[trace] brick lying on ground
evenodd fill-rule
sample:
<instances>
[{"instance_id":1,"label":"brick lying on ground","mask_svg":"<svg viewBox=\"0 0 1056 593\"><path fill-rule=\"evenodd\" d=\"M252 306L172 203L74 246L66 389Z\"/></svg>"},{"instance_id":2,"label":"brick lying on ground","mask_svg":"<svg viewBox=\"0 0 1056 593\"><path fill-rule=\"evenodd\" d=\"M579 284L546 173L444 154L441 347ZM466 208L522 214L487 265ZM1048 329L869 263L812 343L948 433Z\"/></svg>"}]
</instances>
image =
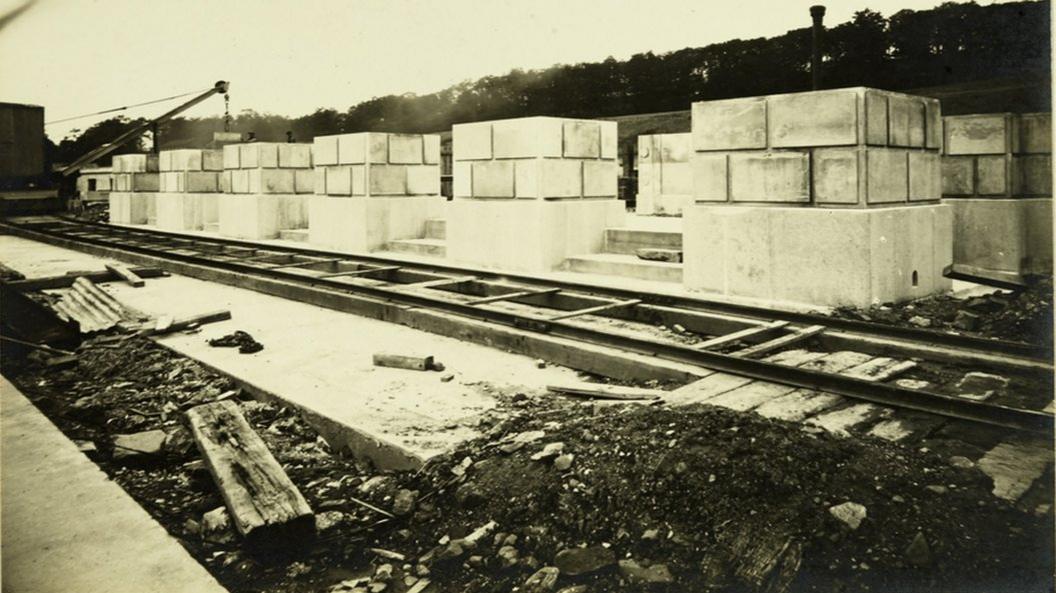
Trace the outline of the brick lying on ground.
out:
<instances>
[{"instance_id":1,"label":"brick lying on ground","mask_svg":"<svg viewBox=\"0 0 1056 593\"><path fill-rule=\"evenodd\" d=\"M187 418L195 441L218 487L237 530L251 545L274 546L302 540L313 535L315 530L314 516L305 499L280 466L264 443L248 424L235 402L224 400L188 409Z\"/></svg>"}]
</instances>

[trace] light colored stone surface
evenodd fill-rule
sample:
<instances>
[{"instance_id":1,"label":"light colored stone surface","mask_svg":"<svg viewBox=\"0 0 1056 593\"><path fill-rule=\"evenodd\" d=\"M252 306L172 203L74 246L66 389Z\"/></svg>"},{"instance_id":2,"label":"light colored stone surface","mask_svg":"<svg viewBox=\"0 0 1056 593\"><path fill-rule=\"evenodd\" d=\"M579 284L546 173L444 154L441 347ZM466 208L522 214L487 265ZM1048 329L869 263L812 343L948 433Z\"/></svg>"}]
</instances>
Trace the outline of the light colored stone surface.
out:
<instances>
[{"instance_id":1,"label":"light colored stone surface","mask_svg":"<svg viewBox=\"0 0 1056 593\"><path fill-rule=\"evenodd\" d=\"M810 160L807 152L759 152L733 153L729 154L729 191L731 200L737 202L808 202L810 198L810 183L809 178Z\"/></svg>"},{"instance_id":2,"label":"light colored stone surface","mask_svg":"<svg viewBox=\"0 0 1056 593\"><path fill-rule=\"evenodd\" d=\"M1038 154L1036 155L1017 155L1012 157L1013 185L1012 191L1015 196L1052 196L1052 155Z\"/></svg>"},{"instance_id":3,"label":"light colored stone surface","mask_svg":"<svg viewBox=\"0 0 1056 593\"><path fill-rule=\"evenodd\" d=\"M285 143L278 145L278 168L308 168L312 167L312 145L308 144Z\"/></svg>"},{"instance_id":4,"label":"light colored stone surface","mask_svg":"<svg viewBox=\"0 0 1056 593\"><path fill-rule=\"evenodd\" d=\"M1000 498L1013 502L1019 499L1053 462L1053 450L1049 444L1035 443L1005 442L996 446L985 454L978 462L979 469L994 481L993 494Z\"/></svg>"},{"instance_id":5,"label":"light colored stone surface","mask_svg":"<svg viewBox=\"0 0 1056 593\"><path fill-rule=\"evenodd\" d=\"M136 593L147 590L160 593L223 592L226 590L126 493L90 461L9 382L0 377L2 456L4 490L2 502L4 591L16 592L55 593Z\"/></svg>"},{"instance_id":6,"label":"light colored stone surface","mask_svg":"<svg viewBox=\"0 0 1056 593\"><path fill-rule=\"evenodd\" d=\"M313 138L313 163L315 166L338 165L339 136L321 136Z\"/></svg>"},{"instance_id":7,"label":"light colored stone surface","mask_svg":"<svg viewBox=\"0 0 1056 593\"><path fill-rule=\"evenodd\" d=\"M998 156L980 156L975 158L976 164L976 190L979 195L986 196L1007 196L1010 189L1009 179L1010 173L1010 159L1003 154Z\"/></svg>"},{"instance_id":8,"label":"light colored stone surface","mask_svg":"<svg viewBox=\"0 0 1056 593\"><path fill-rule=\"evenodd\" d=\"M942 192L944 196L970 196L975 194L975 158L970 156L941 156Z\"/></svg>"},{"instance_id":9,"label":"light colored stone surface","mask_svg":"<svg viewBox=\"0 0 1056 593\"><path fill-rule=\"evenodd\" d=\"M128 192L111 191L108 196L109 204L109 222L116 224L131 224L138 225L148 223L147 199L138 199L134 193Z\"/></svg>"},{"instance_id":10,"label":"light colored stone surface","mask_svg":"<svg viewBox=\"0 0 1056 593\"><path fill-rule=\"evenodd\" d=\"M908 159L909 201L928 201L939 200L942 196L941 186L942 176L940 167L941 159L939 153L920 151L909 151Z\"/></svg>"},{"instance_id":11,"label":"light colored stone surface","mask_svg":"<svg viewBox=\"0 0 1056 593\"><path fill-rule=\"evenodd\" d=\"M813 188L815 201L820 204L859 204L865 187L862 182L863 152L856 148L816 149L813 154Z\"/></svg>"},{"instance_id":12,"label":"light colored stone surface","mask_svg":"<svg viewBox=\"0 0 1056 593\"><path fill-rule=\"evenodd\" d=\"M1052 120L1051 113L1033 113L1019 115L1019 130L1018 134L1019 144L1017 152L1026 154L1035 153L1052 154Z\"/></svg>"},{"instance_id":13,"label":"light colored stone surface","mask_svg":"<svg viewBox=\"0 0 1056 593\"><path fill-rule=\"evenodd\" d=\"M438 196L362 197L347 198L314 195L308 197L309 242L316 246L362 253L380 249L392 240L420 238L424 235L426 220L443 216L445 200Z\"/></svg>"},{"instance_id":14,"label":"light colored stone surface","mask_svg":"<svg viewBox=\"0 0 1056 593\"><path fill-rule=\"evenodd\" d=\"M196 193L168 192L160 192L155 194L156 226L161 229L174 231L201 230L203 226L203 209L202 194Z\"/></svg>"},{"instance_id":15,"label":"light colored stone surface","mask_svg":"<svg viewBox=\"0 0 1056 593\"><path fill-rule=\"evenodd\" d=\"M695 151L753 149L767 148L767 132L766 99L759 97L692 103L692 146Z\"/></svg>"},{"instance_id":16,"label":"light colored stone surface","mask_svg":"<svg viewBox=\"0 0 1056 593\"><path fill-rule=\"evenodd\" d=\"M506 201L461 199L456 198L449 206L447 218L447 256L454 262L488 268L532 272L548 271L559 267L567 257L601 251L605 228L622 226L625 216L622 203L614 199L549 201L537 200Z\"/></svg>"},{"instance_id":17,"label":"light colored stone surface","mask_svg":"<svg viewBox=\"0 0 1056 593\"><path fill-rule=\"evenodd\" d=\"M392 134L389 136L388 149L388 162L392 164L422 164L424 157L424 143L422 135L404 134Z\"/></svg>"},{"instance_id":18,"label":"light colored stone surface","mask_svg":"<svg viewBox=\"0 0 1056 593\"><path fill-rule=\"evenodd\" d=\"M872 204L886 204L896 202L905 202L908 198L908 163L906 151L897 149L872 148L866 152L867 182L867 203Z\"/></svg>"},{"instance_id":19,"label":"light colored stone surface","mask_svg":"<svg viewBox=\"0 0 1056 593\"><path fill-rule=\"evenodd\" d=\"M218 229L221 236L242 239L262 239L277 238L281 230L304 228L308 227L308 196L289 194L251 194L249 195L222 195L218 197Z\"/></svg>"},{"instance_id":20,"label":"light colored stone surface","mask_svg":"<svg viewBox=\"0 0 1056 593\"><path fill-rule=\"evenodd\" d=\"M872 89L867 89L864 94L865 124L866 129L865 144L883 146L888 144L888 95Z\"/></svg>"},{"instance_id":21,"label":"light colored stone surface","mask_svg":"<svg viewBox=\"0 0 1056 593\"><path fill-rule=\"evenodd\" d=\"M636 201L636 212L643 215L660 214L680 214L684 205L693 202L694 186L694 167L690 162L691 157L696 158L698 154L691 151L691 133L673 134L642 135L638 137L638 189ZM701 155L702 158L716 158L725 159L724 155ZM725 199L725 170L721 174L723 189L723 199Z\"/></svg>"},{"instance_id":22,"label":"light colored stone surface","mask_svg":"<svg viewBox=\"0 0 1056 593\"><path fill-rule=\"evenodd\" d=\"M889 146L923 148L925 141L925 105L919 98L896 94L891 94L888 98Z\"/></svg>"},{"instance_id":23,"label":"light colored stone surface","mask_svg":"<svg viewBox=\"0 0 1056 593\"><path fill-rule=\"evenodd\" d=\"M583 162L582 167L583 182L581 194L585 197L612 197L618 194L618 169L615 161L601 160L594 161L588 160ZM683 194L687 188L684 180L678 186L668 186L672 193L676 193L680 190ZM677 165L673 164L666 171L672 179L676 177Z\"/></svg>"},{"instance_id":24,"label":"light colored stone surface","mask_svg":"<svg viewBox=\"0 0 1056 593\"><path fill-rule=\"evenodd\" d=\"M488 198L514 198L514 171L515 163L511 161L487 161L472 164L472 196Z\"/></svg>"},{"instance_id":25,"label":"light colored stone surface","mask_svg":"<svg viewBox=\"0 0 1056 593\"><path fill-rule=\"evenodd\" d=\"M691 156L690 166L692 170L693 188L693 195L696 201L706 202L711 201L727 201L729 197L729 157L723 153L696 153Z\"/></svg>"},{"instance_id":26,"label":"light colored stone surface","mask_svg":"<svg viewBox=\"0 0 1056 593\"><path fill-rule=\"evenodd\" d=\"M366 170L369 180L368 188L370 196L383 196L387 195L400 196L407 194L407 167L398 165L372 165Z\"/></svg>"},{"instance_id":27,"label":"light colored stone surface","mask_svg":"<svg viewBox=\"0 0 1056 593\"><path fill-rule=\"evenodd\" d=\"M455 124L452 128L452 139L453 153L455 160L477 160L493 158L492 145L492 122L480 122L469 124Z\"/></svg>"},{"instance_id":28,"label":"light colored stone surface","mask_svg":"<svg viewBox=\"0 0 1056 593\"><path fill-rule=\"evenodd\" d=\"M600 143L601 137L600 122L592 121L573 120L562 122L563 134L563 156L567 158L582 158L595 159L600 157Z\"/></svg>"},{"instance_id":29,"label":"light colored stone surface","mask_svg":"<svg viewBox=\"0 0 1056 593\"><path fill-rule=\"evenodd\" d=\"M941 277L943 268L950 263L940 242L948 235L950 207L937 205L874 209L788 208L741 206L710 206L699 203L683 212L683 274L686 288L728 295L825 306L848 305L866 306L878 302L906 300L948 290L950 282ZM914 270L918 279L916 287L912 282Z\"/></svg>"},{"instance_id":30,"label":"light colored stone surface","mask_svg":"<svg viewBox=\"0 0 1056 593\"><path fill-rule=\"evenodd\" d=\"M947 116L944 120L944 154L953 155L1004 154L1011 151L1010 118L1009 114L989 114L983 115Z\"/></svg>"},{"instance_id":31,"label":"light colored stone surface","mask_svg":"<svg viewBox=\"0 0 1056 593\"><path fill-rule=\"evenodd\" d=\"M252 169L248 171L248 193L253 194L265 193L284 194L294 193L295 170L289 169L262 169Z\"/></svg>"},{"instance_id":32,"label":"light colored stone surface","mask_svg":"<svg viewBox=\"0 0 1056 593\"><path fill-rule=\"evenodd\" d=\"M1052 200L1047 198L1021 199L971 199L959 198L946 200L953 213L953 260L956 264L986 271L1015 274L1034 273L1052 273Z\"/></svg>"},{"instance_id":33,"label":"light colored stone surface","mask_svg":"<svg viewBox=\"0 0 1056 593\"><path fill-rule=\"evenodd\" d=\"M857 113L858 93L851 90L820 91L771 96L767 99L769 148L789 148L846 145L852 145L858 142L858 126Z\"/></svg>"}]
</instances>

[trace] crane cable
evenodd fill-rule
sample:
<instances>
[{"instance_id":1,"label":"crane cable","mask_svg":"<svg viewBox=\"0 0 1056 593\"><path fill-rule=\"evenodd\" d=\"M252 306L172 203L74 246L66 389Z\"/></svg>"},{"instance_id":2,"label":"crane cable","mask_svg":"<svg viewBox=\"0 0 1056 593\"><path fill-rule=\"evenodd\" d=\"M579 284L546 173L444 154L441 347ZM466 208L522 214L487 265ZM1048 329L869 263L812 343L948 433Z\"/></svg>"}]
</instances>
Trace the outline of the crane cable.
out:
<instances>
[{"instance_id":1,"label":"crane cable","mask_svg":"<svg viewBox=\"0 0 1056 593\"><path fill-rule=\"evenodd\" d=\"M67 118L45 122L46 125L65 122L124 110L168 101L204 92L209 89L201 89L182 94L140 103L116 108L109 109L93 113L75 116Z\"/></svg>"}]
</instances>

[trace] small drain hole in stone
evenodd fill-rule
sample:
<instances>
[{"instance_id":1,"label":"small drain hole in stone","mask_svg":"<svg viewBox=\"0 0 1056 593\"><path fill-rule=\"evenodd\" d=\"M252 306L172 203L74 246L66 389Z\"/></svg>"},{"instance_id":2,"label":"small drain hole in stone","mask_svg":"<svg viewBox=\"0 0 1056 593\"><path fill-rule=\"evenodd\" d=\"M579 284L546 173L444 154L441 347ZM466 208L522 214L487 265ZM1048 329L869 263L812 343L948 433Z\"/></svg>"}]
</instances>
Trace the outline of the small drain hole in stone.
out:
<instances>
[{"instance_id":1,"label":"small drain hole in stone","mask_svg":"<svg viewBox=\"0 0 1056 593\"><path fill-rule=\"evenodd\" d=\"M912 286L917 288L918 284L918 271L914 270L912 273L911 278Z\"/></svg>"}]
</instances>

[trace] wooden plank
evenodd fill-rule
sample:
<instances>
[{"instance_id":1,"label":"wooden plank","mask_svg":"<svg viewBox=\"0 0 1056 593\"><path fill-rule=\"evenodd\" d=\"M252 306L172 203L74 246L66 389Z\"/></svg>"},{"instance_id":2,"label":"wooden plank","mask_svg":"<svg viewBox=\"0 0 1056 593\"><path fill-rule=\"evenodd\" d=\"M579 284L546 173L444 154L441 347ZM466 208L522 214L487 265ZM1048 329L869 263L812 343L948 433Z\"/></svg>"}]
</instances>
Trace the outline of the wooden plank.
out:
<instances>
[{"instance_id":1,"label":"wooden plank","mask_svg":"<svg viewBox=\"0 0 1056 593\"><path fill-rule=\"evenodd\" d=\"M297 268L320 264L329 264L344 261L341 259L321 259L317 260L310 260L286 264L277 264L266 266L265 269L292 268Z\"/></svg>"},{"instance_id":2,"label":"wooden plank","mask_svg":"<svg viewBox=\"0 0 1056 593\"><path fill-rule=\"evenodd\" d=\"M108 271L80 271L63 275L29 279L5 283L10 287L23 292L38 290L65 288L71 287L78 277L83 277L96 284L118 280L122 279L112 272ZM167 276L167 273L157 268L135 267L130 269L141 278L154 278Z\"/></svg>"},{"instance_id":3,"label":"wooden plank","mask_svg":"<svg viewBox=\"0 0 1056 593\"><path fill-rule=\"evenodd\" d=\"M628 299L630 300L618 301L596 306L560 314L547 318L551 321L555 321L570 318L587 314L592 314L612 309L636 305L642 302L640 299Z\"/></svg>"},{"instance_id":4,"label":"wooden plank","mask_svg":"<svg viewBox=\"0 0 1056 593\"><path fill-rule=\"evenodd\" d=\"M613 385L590 383L580 383L573 385L548 385L547 389L553 392L590 398L620 400L654 400L662 398L667 392L660 390L636 388Z\"/></svg>"},{"instance_id":5,"label":"wooden plank","mask_svg":"<svg viewBox=\"0 0 1056 593\"><path fill-rule=\"evenodd\" d=\"M269 547L294 544L314 535L315 529L314 515L307 502L276 460L263 441L250 426L243 416L236 402L230 399L197 406L187 411L186 415L194 440L222 496L236 530L246 539L248 544Z\"/></svg>"},{"instance_id":6,"label":"wooden plank","mask_svg":"<svg viewBox=\"0 0 1056 593\"><path fill-rule=\"evenodd\" d=\"M151 328L141 333L148 335L160 335L177 331L181 331L195 325L199 325L231 319L231 314L229 310L220 310L192 316L175 320L170 323L160 323Z\"/></svg>"},{"instance_id":7,"label":"wooden plank","mask_svg":"<svg viewBox=\"0 0 1056 593\"><path fill-rule=\"evenodd\" d=\"M537 296L556 293L561 291L561 288L545 288L547 289L527 290L514 292L470 300L464 304L477 305L532 296Z\"/></svg>"},{"instance_id":8,"label":"wooden plank","mask_svg":"<svg viewBox=\"0 0 1056 593\"><path fill-rule=\"evenodd\" d=\"M879 357L857 366L850 368L840 374L864 380L876 382L883 382L902 374L916 367L918 363L911 361L900 361L886 357Z\"/></svg>"},{"instance_id":9,"label":"wooden plank","mask_svg":"<svg viewBox=\"0 0 1056 593\"><path fill-rule=\"evenodd\" d=\"M107 270L116 275L133 287L141 287L145 286L145 281L137 274L122 264L116 263L105 263L104 266Z\"/></svg>"},{"instance_id":10,"label":"wooden plank","mask_svg":"<svg viewBox=\"0 0 1056 593\"><path fill-rule=\"evenodd\" d=\"M376 366L414 370L424 371L433 368L434 363L432 356L413 356L385 353L375 353L373 356L373 364Z\"/></svg>"},{"instance_id":11,"label":"wooden plank","mask_svg":"<svg viewBox=\"0 0 1056 593\"><path fill-rule=\"evenodd\" d=\"M734 352L732 356L745 357L757 356L778 349L786 347L809 338L825 331L826 326L820 325L815 325L781 337Z\"/></svg>"},{"instance_id":12,"label":"wooden plank","mask_svg":"<svg viewBox=\"0 0 1056 593\"><path fill-rule=\"evenodd\" d=\"M356 276L365 275L378 272L387 272L401 269L402 266L388 266L365 269L349 270L338 272L324 274L316 277L322 279L326 279L343 276Z\"/></svg>"},{"instance_id":13,"label":"wooden plank","mask_svg":"<svg viewBox=\"0 0 1056 593\"><path fill-rule=\"evenodd\" d=\"M453 284L456 284L473 281L479 279L475 276L461 276L459 277L453 277L443 278L413 283L396 285L386 288L407 289L431 288Z\"/></svg>"},{"instance_id":14,"label":"wooden plank","mask_svg":"<svg viewBox=\"0 0 1056 593\"><path fill-rule=\"evenodd\" d=\"M735 332L716 337L694 345L695 348L702 350L707 350L716 348L720 346L769 332L789 325L788 321L776 321L768 324L748 328Z\"/></svg>"}]
</instances>

